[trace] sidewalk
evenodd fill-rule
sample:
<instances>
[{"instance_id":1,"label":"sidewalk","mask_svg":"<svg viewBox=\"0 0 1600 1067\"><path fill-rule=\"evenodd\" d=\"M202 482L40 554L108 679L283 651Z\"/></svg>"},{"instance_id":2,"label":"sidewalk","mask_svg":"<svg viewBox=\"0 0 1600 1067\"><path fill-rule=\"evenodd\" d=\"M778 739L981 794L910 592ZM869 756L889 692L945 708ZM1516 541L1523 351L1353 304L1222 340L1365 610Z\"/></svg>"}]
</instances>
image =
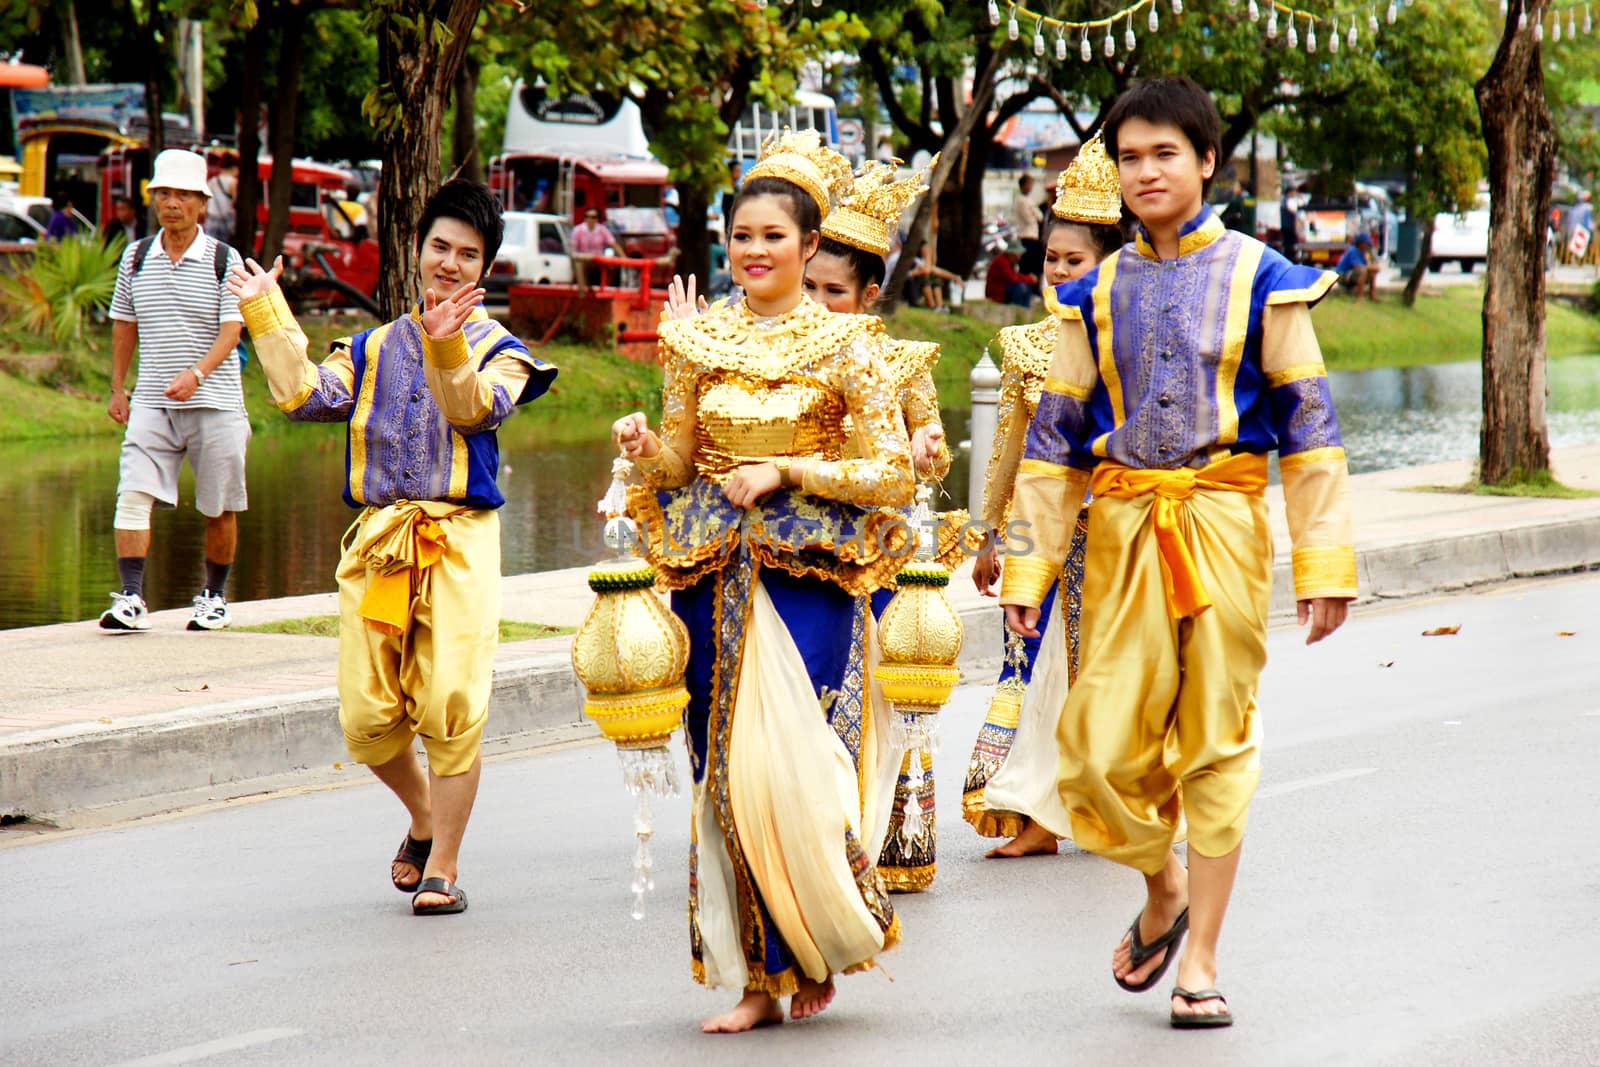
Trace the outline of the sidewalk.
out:
<instances>
[{"instance_id":1,"label":"sidewalk","mask_svg":"<svg viewBox=\"0 0 1600 1067\"><path fill-rule=\"evenodd\" d=\"M334 640L245 633L186 633L187 610L155 613L149 634L109 635L89 621L0 632L0 815L23 814L68 824L257 792L294 774L359 775L345 752L336 716ZM1517 577L1600 567L1600 499L1558 500L1415 492L1409 486L1463 484L1472 465L1462 462L1357 476L1350 483L1363 600L1413 596ZM497 656L492 710L485 738L492 752L597 736L581 715L582 692L569 668L569 637L501 644ZM593 601L582 568L504 578L504 617L576 627ZM968 678L981 679L998 666L1002 633L996 601L978 596L963 567L949 589L968 627L960 665ZM337 611L334 593L232 604L236 626ZM1293 618L1288 539L1280 496L1270 493L1278 555L1272 603L1275 621ZM1559 451L1553 459L1558 477L1571 487L1600 491L1600 445Z\"/></svg>"}]
</instances>

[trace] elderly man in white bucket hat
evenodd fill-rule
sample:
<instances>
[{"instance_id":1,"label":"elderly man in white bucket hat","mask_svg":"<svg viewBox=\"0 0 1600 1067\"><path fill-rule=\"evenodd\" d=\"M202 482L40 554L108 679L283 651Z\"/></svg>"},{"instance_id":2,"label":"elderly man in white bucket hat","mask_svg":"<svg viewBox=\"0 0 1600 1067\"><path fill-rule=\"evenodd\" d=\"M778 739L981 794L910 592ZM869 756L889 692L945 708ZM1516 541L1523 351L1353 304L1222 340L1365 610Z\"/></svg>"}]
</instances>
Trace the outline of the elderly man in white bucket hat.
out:
<instances>
[{"instance_id":1,"label":"elderly man in white bucket hat","mask_svg":"<svg viewBox=\"0 0 1600 1067\"><path fill-rule=\"evenodd\" d=\"M208 199L206 157L186 150L167 150L157 155L148 188L161 228L158 235L132 243L122 256L110 311L113 320L112 377L108 415L127 427L122 445L114 533L121 587L99 621L100 628L116 633L148 630L150 623L142 588L154 506L177 507L180 469L186 456L195 475L195 507L206 517L204 577L188 626L189 630L218 630L229 624L224 587L237 545L237 513L246 509L245 454L251 431L242 398L238 344L243 322L236 299L222 283L230 267L243 264L237 252L203 233L199 223ZM137 349L139 367L131 401L125 383Z\"/></svg>"}]
</instances>

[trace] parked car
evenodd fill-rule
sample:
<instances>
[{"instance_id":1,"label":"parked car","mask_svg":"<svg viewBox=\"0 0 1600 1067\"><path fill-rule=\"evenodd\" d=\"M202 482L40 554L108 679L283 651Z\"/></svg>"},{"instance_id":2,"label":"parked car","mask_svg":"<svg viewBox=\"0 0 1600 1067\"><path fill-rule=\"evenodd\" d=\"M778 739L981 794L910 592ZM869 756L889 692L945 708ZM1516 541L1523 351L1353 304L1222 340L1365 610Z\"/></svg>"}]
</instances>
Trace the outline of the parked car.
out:
<instances>
[{"instance_id":1,"label":"parked car","mask_svg":"<svg viewBox=\"0 0 1600 1067\"><path fill-rule=\"evenodd\" d=\"M1430 271L1440 272L1446 262L1453 260L1459 263L1463 273L1471 273L1477 265L1486 263L1490 228L1490 208L1487 196L1480 196L1472 209L1455 216L1440 215L1436 219L1429 265Z\"/></svg>"},{"instance_id":2,"label":"parked car","mask_svg":"<svg viewBox=\"0 0 1600 1067\"><path fill-rule=\"evenodd\" d=\"M509 285L517 283L550 284L573 283L574 276L571 254L570 224L564 217L553 214L508 211L503 214L504 236L496 258L483 282L483 287L493 293L504 293Z\"/></svg>"},{"instance_id":3,"label":"parked car","mask_svg":"<svg viewBox=\"0 0 1600 1067\"><path fill-rule=\"evenodd\" d=\"M44 227L31 217L25 207L14 205L8 202L0 202L0 242L17 243L33 243L44 238Z\"/></svg>"},{"instance_id":4,"label":"parked car","mask_svg":"<svg viewBox=\"0 0 1600 1067\"><path fill-rule=\"evenodd\" d=\"M0 196L0 211L13 216L25 218L35 226L38 236L42 237L54 213L54 209L50 198L8 193ZM74 208L71 214L85 232L92 232L95 227L81 212Z\"/></svg>"}]
</instances>

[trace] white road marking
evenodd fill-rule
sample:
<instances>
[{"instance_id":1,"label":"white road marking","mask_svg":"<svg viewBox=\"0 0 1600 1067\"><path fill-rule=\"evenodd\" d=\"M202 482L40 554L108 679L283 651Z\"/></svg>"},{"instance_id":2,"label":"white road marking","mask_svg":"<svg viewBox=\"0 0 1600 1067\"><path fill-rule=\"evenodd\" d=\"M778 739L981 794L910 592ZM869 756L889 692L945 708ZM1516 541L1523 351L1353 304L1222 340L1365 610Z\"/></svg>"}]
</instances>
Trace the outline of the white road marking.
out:
<instances>
[{"instance_id":1,"label":"white road marking","mask_svg":"<svg viewBox=\"0 0 1600 1067\"><path fill-rule=\"evenodd\" d=\"M1354 768L1281 783L1260 788L1256 794L1257 799L1274 797L1366 776L1377 772L1378 768Z\"/></svg>"},{"instance_id":2,"label":"white road marking","mask_svg":"<svg viewBox=\"0 0 1600 1067\"><path fill-rule=\"evenodd\" d=\"M193 1063L216 1056L300 1035L304 1031L290 1028L270 1028L242 1033L199 1044L184 1047L115 1065L115 1067L169 1067L173 1065Z\"/></svg>"}]
</instances>

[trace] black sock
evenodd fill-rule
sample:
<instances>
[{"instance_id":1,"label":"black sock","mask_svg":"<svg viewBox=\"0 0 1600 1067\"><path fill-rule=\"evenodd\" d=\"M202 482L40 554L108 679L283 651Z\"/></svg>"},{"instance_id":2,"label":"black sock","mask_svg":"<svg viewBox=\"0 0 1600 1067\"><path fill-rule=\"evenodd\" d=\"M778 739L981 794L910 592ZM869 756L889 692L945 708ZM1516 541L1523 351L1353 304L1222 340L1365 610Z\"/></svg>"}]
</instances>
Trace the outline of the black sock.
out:
<instances>
[{"instance_id":1,"label":"black sock","mask_svg":"<svg viewBox=\"0 0 1600 1067\"><path fill-rule=\"evenodd\" d=\"M117 563L120 577L123 586L122 591L125 595L137 595L142 596L142 585L146 561L145 557L118 557Z\"/></svg>"},{"instance_id":2,"label":"black sock","mask_svg":"<svg viewBox=\"0 0 1600 1067\"><path fill-rule=\"evenodd\" d=\"M231 565L227 564L216 563L207 558L205 562L205 584L207 591L216 596L221 596Z\"/></svg>"}]
</instances>

